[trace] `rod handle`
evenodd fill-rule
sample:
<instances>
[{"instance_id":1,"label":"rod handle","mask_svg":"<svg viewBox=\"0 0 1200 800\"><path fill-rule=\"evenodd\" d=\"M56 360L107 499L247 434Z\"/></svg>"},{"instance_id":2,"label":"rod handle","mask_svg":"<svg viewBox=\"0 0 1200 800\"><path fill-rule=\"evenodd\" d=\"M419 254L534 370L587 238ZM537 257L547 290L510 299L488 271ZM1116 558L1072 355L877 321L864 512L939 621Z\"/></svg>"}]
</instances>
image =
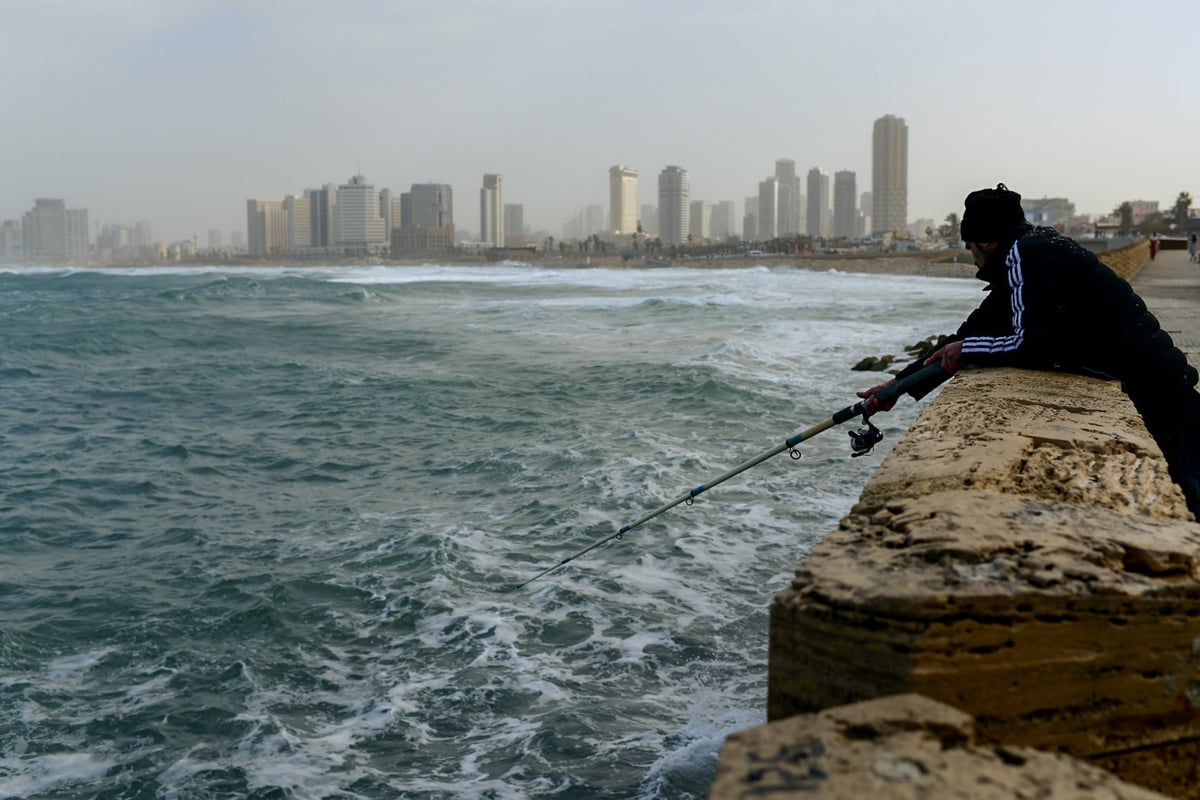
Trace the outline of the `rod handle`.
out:
<instances>
[{"instance_id":1,"label":"rod handle","mask_svg":"<svg viewBox=\"0 0 1200 800\"><path fill-rule=\"evenodd\" d=\"M874 395L880 404L886 404L915 388L922 387L928 384L929 388L933 388L951 376L953 374L942 369L940 361L926 366L914 373L898 380L893 384L877 391Z\"/></svg>"}]
</instances>

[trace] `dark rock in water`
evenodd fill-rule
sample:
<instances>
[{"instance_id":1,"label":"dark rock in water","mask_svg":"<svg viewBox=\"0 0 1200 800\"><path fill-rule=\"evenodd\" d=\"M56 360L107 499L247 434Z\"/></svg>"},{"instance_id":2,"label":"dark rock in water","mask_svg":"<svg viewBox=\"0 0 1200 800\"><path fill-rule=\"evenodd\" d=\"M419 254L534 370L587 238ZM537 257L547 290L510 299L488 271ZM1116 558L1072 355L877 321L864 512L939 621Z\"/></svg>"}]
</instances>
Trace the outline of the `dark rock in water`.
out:
<instances>
[{"instance_id":1,"label":"dark rock in water","mask_svg":"<svg viewBox=\"0 0 1200 800\"><path fill-rule=\"evenodd\" d=\"M950 336L944 334L932 336L921 341L909 345L904 348L908 361L919 357L926 357L942 346ZM892 355L885 355L874 357L865 357L851 368L856 371L883 371L892 365L900 357Z\"/></svg>"},{"instance_id":2,"label":"dark rock in water","mask_svg":"<svg viewBox=\"0 0 1200 800\"><path fill-rule=\"evenodd\" d=\"M877 357L865 357L851 368L856 371L882 371L888 367L895 359L891 354Z\"/></svg>"},{"instance_id":3,"label":"dark rock in water","mask_svg":"<svg viewBox=\"0 0 1200 800\"><path fill-rule=\"evenodd\" d=\"M936 335L910 345L905 348L905 352L914 357L924 354L930 354L941 346L950 336L944 334L940 335Z\"/></svg>"}]
</instances>

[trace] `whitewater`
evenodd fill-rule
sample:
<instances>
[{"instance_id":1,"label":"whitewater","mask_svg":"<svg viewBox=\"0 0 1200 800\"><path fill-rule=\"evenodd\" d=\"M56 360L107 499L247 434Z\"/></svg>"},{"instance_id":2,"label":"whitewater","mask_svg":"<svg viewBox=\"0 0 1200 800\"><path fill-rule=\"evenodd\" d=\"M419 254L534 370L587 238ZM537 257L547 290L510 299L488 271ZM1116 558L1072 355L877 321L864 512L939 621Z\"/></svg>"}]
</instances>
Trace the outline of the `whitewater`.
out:
<instances>
[{"instance_id":1,"label":"whitewater","mask_svg":"<svg viewBox=\"0 0 1200 800\"><path fill-rule=\"evenodd\" d=\"M781 454L515 592L511 587L693 487L844 408L880 376L851 371L853 363L953 329L981 297L976 281L771 268L552 269L510 263L491 266L249 268L23 269L0 274L0 798L705 798L725 735L765 722L768 607L805 556L850 508L875 467L924 406L906 398L876 421L886 437L871 456L850 459L848 423L802 444L799 461Z\"/></svg>"}]
</instances>

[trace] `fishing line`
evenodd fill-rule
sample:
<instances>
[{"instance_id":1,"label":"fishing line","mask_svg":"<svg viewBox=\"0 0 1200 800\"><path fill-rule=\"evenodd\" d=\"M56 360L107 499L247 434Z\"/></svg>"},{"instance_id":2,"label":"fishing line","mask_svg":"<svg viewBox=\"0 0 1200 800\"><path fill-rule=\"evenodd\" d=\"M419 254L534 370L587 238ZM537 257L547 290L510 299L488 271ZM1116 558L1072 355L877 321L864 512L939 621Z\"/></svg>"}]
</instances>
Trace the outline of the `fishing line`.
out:
<instances>
[{"instance_id":1,"label":"fishing line","mask_svg":"<svg viewBox=\"0 0 1200 800\"><path fill-rule=\"evenodd\" d=\"M790 437L782 443L762 452L720 475L693 488L577 552L548 567L522 583L511 586L505 591L516 591L609 542L622 539L625 534L681 503L691 505L697 496L733 477L786 450L795 460L800 457L797 445L832 427L862 415L865 427L849 433L851 439L852 457L865 456L882 438L882 433L868 421L865 415L867 401L863 400L835 412L832 416ZM935 386L943 381L947 375L938 361L876 392L875 397L882 406L911 390Z\"/></svg>"}]
</instances>

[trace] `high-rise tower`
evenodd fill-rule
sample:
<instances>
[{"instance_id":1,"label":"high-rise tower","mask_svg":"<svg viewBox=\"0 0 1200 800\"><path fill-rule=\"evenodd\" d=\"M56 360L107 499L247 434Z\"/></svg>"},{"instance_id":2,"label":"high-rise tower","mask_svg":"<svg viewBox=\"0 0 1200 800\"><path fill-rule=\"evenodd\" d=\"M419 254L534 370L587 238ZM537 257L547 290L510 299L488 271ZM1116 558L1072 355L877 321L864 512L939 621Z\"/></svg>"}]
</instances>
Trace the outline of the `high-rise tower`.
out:
<instances>
[{"instance_id":1,"label":"high-rise tower","mask_svg":"<svg viewBox=\"0 0 1200 800\"><path fill-rule=\"evenodd\" d=\"M907 183L908 129L904 119L891 115L886 115L874 122L873 137L871 232L875 234L905 231L907 226Z\"/></svg>"},{"instance_id":2,"label":"high-rise tower","mask_svg":"<svg viewBox=\"0 0 1200 800\"><path fill-rule=\"evenodd\" d=\"M453 228L453 193L451 185L432 183L417 184L413 183L410 191L401 195L401 212L400 227L422 226L432 228Z\"/></svg>"},{"instance_id":3,"label":"high-rise tower","mask_svg":"<svg viewBox=\"0 0 1200 800\"><path fill-rule=\"evenodd\" d=\"M502 175L497 174L484 174L480 197L481 230L480 241L502 248L505 244L503 181Z\"/></svg>"},{"instance_id":4,"label":"high-rise tower","mask_svg":"<svg viewBox=\"0 0 1200 800\"><path fill-rule=\"evenodd\" d=\"M801 232L801 184L795 168L795 161L790 159L778 159L775 163L775 176L777 187L777 218L776 231L778 236L783 237L793 236Z\"/></svg>"},{"instance_id":5,"label":"high-rise tower","mask_svg":"<svg viewBox=\"0 0 1200 800\"><path fill-rule=\"evenodd\" d=\"M661 171L658 178L659 224L660 237L665 244L683 244L687 242L690 231L690 188L687 170L677 166L668 166Z\"/></svg>"},{"instance_id":6,"label":"high-rise tower","mask_svg":"<svg viewBox=\"0 0 1200 800\"><path fill-rule=\"evenodd\" d=\"M337 186L336 201L333 211L335 244L337 248L353 251L377 252L385 246L385 224L379 210L379 194L362 174L351 177L348 182Z\"/></svg>"},{"instance_id":7,"label":"high-rise tower","mask_svg":"<svg viewBox=\"0 0 1200 800\"><path fill-rule=\"evenodd\" d=\"M828 174L815 166L807 174L807 233L814 237L826 237L831 235L832 230L830 222L830 183Z\"/></svg>"},{"instance_id":8,"label":"high-rise tower","mask_svg":"<svg viewBox=\"0 0 1200 800\"><path fill-rule=\"evenodd\" d=\"M90 257L90 245L88 225L88 213L86 209L67 209L63 200L40 198L35 200L35 207L23 215L21 227L23 253L26 260L32 263L63 263L86 264Z\"/></svg>"},{"instance_id":9,"label":"high-rise tower","mask_svg":"<svg viewBox=\"0 0 1200 800\"><path fill-rule=\"evenodd\" d=\"M288 252L288 216L282 201L247 199L247 226L249 255L257 257L274 256Z\"/></svg>"},{"instance_id":10,"label":"high-rise tower","mask_svg":"<svg viewBox=\"0 0 1200 800\"><path fill-rule=\"evenodd\" d=\"M779 235L778 223L779 181L773 176L759 183L756 214L757 218L757 240L768 241L775 238Z\"/></svg>"},{"instance_id":11,"label":"high-rise tower","mask_svg":"<svg viewBox=\"0 0 1200 800\"><path fill-rule=\"evenodd\" d=\"M857 212L856 206L857 200L856 175L853 171L843 170L835 173L834 178L833 201L833 237L838 238L854 238L857 234L856 228Z\"/></svg>"},{"instance_id":12,"label":"high-rise tower","mask_svg":"<svg viewBox=\"0 0 1200 800\"><path fill-rule=\"evenodd\" d=\"M610 197L610 227L613 233L630 235L637 232L638 194L638 170L624 165L616 165L609 169Z\"/></svg>"}]
</instances>

